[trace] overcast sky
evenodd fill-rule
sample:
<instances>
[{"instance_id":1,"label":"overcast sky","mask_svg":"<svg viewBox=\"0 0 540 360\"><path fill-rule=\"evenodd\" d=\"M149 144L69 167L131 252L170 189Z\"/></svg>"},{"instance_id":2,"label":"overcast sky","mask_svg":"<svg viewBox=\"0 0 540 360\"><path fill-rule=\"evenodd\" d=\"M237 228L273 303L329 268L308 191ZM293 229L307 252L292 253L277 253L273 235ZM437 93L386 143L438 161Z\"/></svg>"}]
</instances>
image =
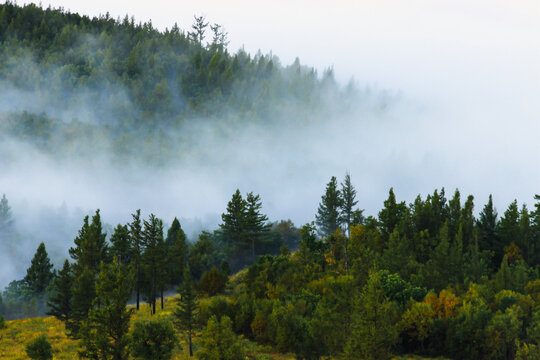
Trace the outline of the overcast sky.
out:
<instances>
[{"instance_id":1,"label":"overcast sky","mask_svg":"<svg viewBox=\"0 0 540 360\"><path fill-rule=\"evenodd\" d=\"M489 193L494 193L500 211L515 198L532 206L533 193L540 193L540 45L540 0L450 0L288 1L208 0L186 1L111 1L53 0L50 5L89 15L109 13L114 17L133 16L139 21L150 21L161 30L176 23L183 29L189 28L194 14L205 15L210 22L222 24L230 35L230 50L234 52L243 45L248 52L274 52L286 66L298 56L303 64L314 66L321 71L332 66L337 77L343 84L352 77L361 85L400 94L400 104L388 114L391 121L376 125L366 123L352 129L338 144L348 143L341 153L326 147L320 153L313 150L310 161L322 169L307 179L300 172L284 194L253 176L238 180L237 184L260 193L268 205L266 209L272 217L290 217L299 223L311 220L325 185L331 175L341 176L349 169L359 190L360 206L372 215L380 208L389 188L393 185L399 198L411 202L418 193L425 194L443 186L451 193L458 186L463 192L477 195L477 208L486 202ZM219 213L223 210L202 206L197 216L204 216L204 211ZM283 171L288 176L275 181L291 180L291 174ZM296 194L300 200L285 202ZM231 197L227 191L219 200Z\"/></svg>"}]
</instances>

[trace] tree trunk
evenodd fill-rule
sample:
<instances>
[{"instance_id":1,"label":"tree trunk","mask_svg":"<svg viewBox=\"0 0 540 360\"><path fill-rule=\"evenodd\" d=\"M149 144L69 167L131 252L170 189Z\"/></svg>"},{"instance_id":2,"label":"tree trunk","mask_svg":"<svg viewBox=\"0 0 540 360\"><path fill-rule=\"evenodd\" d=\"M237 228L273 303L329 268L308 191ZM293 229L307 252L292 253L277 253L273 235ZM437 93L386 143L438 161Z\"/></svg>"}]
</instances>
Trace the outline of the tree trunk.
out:
<instances>
[{"instance_id":1,"label":"tree trunk","mask_svg":"<svg viewBox=\"0 0 540 360\"><path fill-rule=\"evenodd\" d=\"M190 356L193 356L192 343L191 328L188 330L189 346L189 350Z\"/></svg>"},{"instance_id":2,"label":"tree trunk","mask_svg":"<svg viewBox=\"0 0 540 360\"><path fill-rule=\"evenodd\" d=\"M161 310L165 309L164 308L164 294L163 285L160 290L162 291L160 291L161 303Z\"/></svg>"},{"instance_id":3,"label":"tree trunk","mask_svg":"<svg viewBox=\"0 0 540 360\"><path fill-rule=\"evenodd\" d=\"M136 308L138 312L140 305L140 266L137 262L137 275L136 294Z\"/></svg>"}]
</instances>

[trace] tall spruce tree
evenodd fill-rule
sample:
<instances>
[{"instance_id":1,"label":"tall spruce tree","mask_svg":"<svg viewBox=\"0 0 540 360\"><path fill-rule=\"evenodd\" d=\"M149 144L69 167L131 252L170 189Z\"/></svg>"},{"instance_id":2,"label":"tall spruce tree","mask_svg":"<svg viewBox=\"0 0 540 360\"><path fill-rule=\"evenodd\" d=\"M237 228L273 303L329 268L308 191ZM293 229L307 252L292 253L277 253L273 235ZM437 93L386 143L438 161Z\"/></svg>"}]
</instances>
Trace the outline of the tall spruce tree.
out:
<instances>
[{"instance_id":1,"label":"tall spruce tree","mask_svg":"<svg viewBox=\"0 0 540 360\"><path fill-rule=\"evenodd\" d=\"M246 201L243 199L239 189L238 188L233 195L231 200L228 202L226 212L221 215L223 223L219 225L222 232L230 246L237 245L242 242L245 231Z\"/></svg>"},{"instance_id":2,"label":"tall spruce tree","mask_svg":"<svg viewBox=\"0 0 540 360\"><path fill-rule=\"evenodd\" d=\"M498 241L497 238L497 218L498 214L494 207L493 202L492 196L490 193L488 203L484 207L480 214L477 223L477 227L479 230L479 239L478 244L480 252L487 251L494 252L494 250ZM500 264L500 260L497 262L494 258L491 264L491 268L496 268Z\"/></svg>"},{"instance_id":3,"label":"tall spruce tree","mask_svg":"<svg viewBox=\"0 0 540 360\"><path fill-rule=\"evenodd\" d=\"M136 307L136 311L140 309L140 295L142 284L142 255L144 251L144 246L142 238L142 228L140 214L140 208L132 216L132 221L129 225L129 231L131 242L131 247L132 263L134 268L135 274Z\"/></svg>"},{"instance_id":4,"label":"tall spruce tree","mask_svg":"<svg viewBox=\"0 0 540 360\"><path fill-rule=\"evenodd\" d=\"M378 217L380 225L382 235L385 242L387 241L397 225L398 225L400 221L402 216L406 209L405 202L397 203L393 188L390 188L388 198L384 201L384 205L383 209L379 212Z\"/></svg>"},{"instance_id":5,"label":"tall spruce tree","mask_svg":"<svg viewBox=\"0 0 540 360\"><path fill-rule=\"evenodd\" d=\"M72 305L71 307L72 297L73 275L69 261L66 259L61 270L56 275L53 280L52 285L51 294L47 303L49 309L47 314L55 317L61 321L66 322L70 319L72 311Z\"/></svg>"},{"instance_id":6,"label":"tall spruce tree","mask_svg":"<svg viewBox=\"0 0 540 360\"><path fill-rule=\"evenodd\" d=\"M340 210L342 203L341 192L338 190L336 177L333 176L328 184L327 184L325 193L321 199L316 216L316 224L317 224L319 233L324 236L328 236L336 231L340 226Z\"/></svg>"},{"instance_id":7,"label":"tall spruce tree","mask_svg":"<svg viewBox=\"0 0 540 360\"><path fill-rule=\"evenodd\" d=\"M127 360L129 356L128 348L129 340L128 336L130 319L133 310L126 307L128 301L131 296L133 284L133 276L130 268L122 264L118 259L114 258L111 264L101 264L99 273L96 283L96 297L81 330L83 349L80 353L81 357L96 359Z\"/></svg>"},{"instance_id":8,"label":"tall spruce tree","mask_svg":"<svg viewBox=\"0 0 540 360\"><path fill-rule=\"evenodd\" d=\"M195 324L195 319L197 308L195 291L193 287L191 273L189 268L187 265L184 271L184 279L181 286L177 289L180 296L177 307L174 312L175 321L175 325L182 330L187 330L188 334L188 340L190 356L193 356L192 337L192 331Z\"/></svg>"},{"instance_id":9,"label":"tall spruce tree","mask_svg":"<svg viewBox=\"0 0 540 360\"><path fill-rule=\"evenodd\" d=\"M183 270L185 266L187 258L187 248L186 236L179 223L175 218L178 223L178 227L176 231L172 232L169 230L166 242L167 254L168 279L170 284L179 285L183 277Z\"/></svg>"},{"instance_id":10,"label":"tall spruce tree","mask_svg":"<svg viewBox=\"0 0 540 360\"><path fill-rule=\"evenodd\" d=\"M261 213L262 203L259 195L255 195L251 192L247 194L246 201L245 224L245 229L248 240L251 242L251 251L252 261L255 262L256 250L256 246L260 241L264 240L265 236L268 236L271 224L267 223L268 217Z\"/></svg>"},{"instance_id":11,"label":"tall spruce tree","mask_svg":"<svg viewBox=\"0 0 540 360\"><path fill-rule=\"evenodd\" d=\"M165 245L167 253L167 277L169 283L177 285L181 282L183 270L185 263L187 252L186 236L177 218L174 218L170 228L169 228L165 242Z\"/></svg>"},{"instance_id":12,"label":"tall spruce tree","mask_svg":"<svg viewBox=\"0 0 540 360\"><path fill-rule=\"evenodd\" d=\"M113 234L110 239L111 245L110 251L112 256L117 258L122 264L127 265L131 264L132 256L131 238L130 235L129 230L127 225L119 225L115 229Z\"/></svg>"},{"instance_id":13,"label":"tall spruce tree","mask_svg":"<svg viewBox=\"0 0 540 360\"><path fill-rule=\"evenodd\" d=\"M353 220L354 214L354 206L356 206L358 202L356 199L356 190L352 184L349 173L346 173L344 181L341 185L341 189L342 203L340 215L341 217L341 222L345 225L346 233L350 237L350 228Z\"/></svg>"},{"instance_id":14,"label":"tall spruce tree","mask_svg":"<svg viewBox=\"0 0 540 360\"><path fill-rule=\"evenodd\" d=\"M165 285L165 245L163 237L163 226L162 221L152 214L149 217L148 221L144 220L144 229L142 233L142 241L144 248L142 259L149 280L148 299L152 309L152 314L156 314L156 302L158 289L161 293L161 299L163 305L163 289Z\"/></svg>"},{"instance_id":15,"label":"tall spruce tree","mask_svg":"<svg viewBox=\"0 0 540 360\"><path fill-rule=\"evenodd\" d=\"M78 235L74 241L76 246L69 249L70 255L74 261L73 267L74 277L72 303L72 314L71 319L67 322L66 327L70 335L76 338L80 337L79 331L83 322L88 318L88 313L92 305L96 295L95 288L95 282L99 269L100 263L108 260L108 247L106 241L106 235L102 230L100 212L98 209L89 224L88 216L86 216Z\"/></svg>"},{"instance_id":16,"label":"tall spruce tree","mask_svg":"<svg viewBox=\"0 0 540 360\"><path fill-rule=\"evenodd\" d=\"M356 191L351 182L349 173L346 173L344 181L341 185L342 204L341 209L341 221L345 226L346 231L346 235L344 239L344 253L345 267L348 274L349 271L348 248L348 244L350 237L350 229L355 216L355 210L353 210L354 206L359 202L356 199Z\"/></svg>"},{"instance_id":17,"label":"tall spruce tree","mask_svg":"<svg viewBox=\"0 0 540 360\"><path fill-rule=\"evenodd\" d=\"M24 280L32 292L36 294L43 294L53 278L53 274L52 270L53 266L51 263L44 243L42 242L38 247L36 252L31 262L31 266L27 269L27 273Z\"/></svg>"}]
</instances>

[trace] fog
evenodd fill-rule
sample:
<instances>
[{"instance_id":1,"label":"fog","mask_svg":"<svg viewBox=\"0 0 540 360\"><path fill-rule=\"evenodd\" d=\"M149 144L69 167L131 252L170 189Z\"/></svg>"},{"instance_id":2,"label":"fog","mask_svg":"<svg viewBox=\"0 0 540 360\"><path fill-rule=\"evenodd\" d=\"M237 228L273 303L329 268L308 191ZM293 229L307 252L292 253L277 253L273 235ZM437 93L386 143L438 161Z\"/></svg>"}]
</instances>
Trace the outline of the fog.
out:
<instances>
[{"instance_id":1,"label":"fog","mask_svg":"<svg viewBox=\"0 0 540 360\"><path fill-rule=\"evenodd\" d=\"M332 66L342 86L353 76L359 90L354 106L346 113L330 107L309 125L278 118L273 126L217 126L214 122L198 121L196 126L187 124L179 131L189 144L188 154L160 169L135 163L120 167L109 158L106 144L97 144L94 158L89 161L67 156L60 161L12 138L2 137L0 145L0 192L8 196L22 244L14 256L0 260L13 265L0 274L0 287L22 276L38 243L44 240L56 265L65 258L83 218L100 207L104 221L111 226L129 221L132 211L141 208L145 216L152 212L169 224L176 215L192 240L201 229L215 229L235 188L261 194L264 212L273 220L292 218L297 226L312 221L326 184L334 174L340 181L348 170L358 193L359 206L368 215L376 215L392 186L399 200L413 201L415 196L444 186L448 194L458 187L462 194L474 194L477 212L492 192L500 215L514 198L531 206L534 193L539 193L540 113L540 13L538 2L467 1L369 1L358 4L340 0L329 8L322 2L293 2L288 12L282 5L256 11L254 3L244 1L216 2L209 1L177 4L174 12L166 2L146 3L89 3L60 1L51 4L94 15L108 11L114 16L133 15L140 21L151 19L161 29L177 21L185 28L194 13L207 15L210 20L223 24L230 34L232 52L243 45L247 51L272 51L287 65L298 55L304 63L322 69ZM82 100L70 108L47 107L49 102L36 101L36 94L23 92L11 83L0 85L0 112L19 110L52 112L58 118L98 121L108 109L97 110Z\"/></svg>"}]
</instances>

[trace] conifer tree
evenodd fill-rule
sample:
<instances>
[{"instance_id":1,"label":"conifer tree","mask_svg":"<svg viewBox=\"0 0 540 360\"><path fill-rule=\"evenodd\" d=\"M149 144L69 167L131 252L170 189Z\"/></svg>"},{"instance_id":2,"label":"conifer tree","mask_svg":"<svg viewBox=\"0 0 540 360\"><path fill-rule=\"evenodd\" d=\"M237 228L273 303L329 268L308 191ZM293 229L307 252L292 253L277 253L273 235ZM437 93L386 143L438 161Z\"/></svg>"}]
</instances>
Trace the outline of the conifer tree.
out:
<instances>
[{"instance_id":1,"label":"conifer tree","mask_svg":"<svg viewBox=\"0 0 540 360\"><path fill-rule=\"evenodd\" d=\"M238 248L242 245L245 234L246 210L247 202L243 199L239 189L238 188L233 195L231 200L228 202L226 212L221 215L223 223L219 225L222 232L229 246L234 248Z\"/></svg>"},{"instance_id":2,"label":"conifer tree","mask_svg":"<svg viewBox=\"0 0 540 360\"><path fill-rule=\"evenodd\" d=\"M0 240L4 240L2 239L12 234L13 230L14 222L12 215L11 209L9 205L8 200L5 194L3 194L0 200Z\"/></svg>"},{"instance_id":3,"label":"conifer tree","mask_svg":"<svg viewBox=\"0 0 540 360\"><path fill-rule=\"evenodd\" d=\"M70 319L72 311L71 300L72 302L72 297L73 275L71 267L68 260L66 259L62 268L55 276L52 283L52 293L47 303L49 309L47 314L55 317L61 321L66 322Z\"/></svg>"},{"instance_id":4,"label":"conifer tree","mask_svg":"<svg viewBox=\"0 0 540 360\"><path fill-rule=\"evenodd\" d=\"M76 246L69 249L70 255L75 262L73 264L74 282L72 292L72 315L66 326L70 335L74 337L80 337L79 331L82 324L88 317L88 313L96 296L95 289L95 282L101 262L107 262L109 251L106 241L106 235L102 230L100 211L97 210L90 224L88 216L85 217L83 225L74 241Z\"/></svg>"},{"instance_id":5,"label":"conifer tree","mask_svg":"<svg viewBox=\"0 0 540 360\"><path fill-rule=\"evenodd\" d=\"M129 356L128 349L129 340L128 336L130 319L133 310L126 307L131 294L133 283L133 276L130 268L122 264L118 259L114 258L111 264L101 264L99 273L96 283L96 297L89 312L88 318L84 323L81 332L84 349L79 353L83 357L97 359L127 360Z\"/></svg>"},{"instance_id":6,"label":"conifer tree","mask_svg":"<svg viewBox=\"0 0 540 360\"><path fill-rule=\"evenodd\" d=\"M153 214L151 214L148 221L144 220L144 229L142 233L142 243L144 247L144 252L142 257L142 261L145 266L150 281L149 298L149 302L152 308L152 314L156 314L156 302L158 289L159 291L160 289L162 306L163 308L163 289L165 285L165 262L166 258L165 249L165 245L163 237L163 226L162 221Z\"/></svg>"},{"instance_id":7,"label":"conifer tree","mask_svg":"<svg viewBox=\"0 0 540 360\"><path fill-rule=\"evenodd\" d=\"M195 296L195 292L193 287L190 269L187 265L184 271L184 279L180 288L177 289L180 296L177 307L174 312L175 323L179 328L188 332L188 340L190 356L193 356L192 340L192 332L195 322L195 317L197 309Z\"/></svg>"},{"instance_id":8,"label":"conifer tree","mask_svg":"<svg viewBox=\"0 0 540 360\"><path fill-rule=\"evenodd\" d=\"M488 203L484 207L482 211L479 215L479 218L477 222L477 226L479 230L479 246L480 252L485 251L494 251L495 247L498 242L497 237L497 217L498 215L494 207L493 202L492 196L490 193ZM495 259L493 259L492 268L499 265L497 264Z\"/></svg>"},{"instance_id":9,"label":"conifer tree","mask_svg":"<svg viewBox=\"0 0 540 360\"><path fill-rule=\"evenodd\" d=\"M346 173L344 181L341 185L341 194L343 199L341 209L341 221L346 227L346 233L350 238L350 228L353 220L354 214L354 207L358 202L356 199L356 190L352 184L350 178L350 174Z\"/></svg>"},{"instance_id":10,"label":"conifer tree","mask_svg":"<svg viewBox=\"0 0 540 360\"><path fill-rule=\"evenodd\" d=\"M175 218L168 232L165 244L167 251L167 273L170 284L178 284L181 282L187 254L187 250L186 237L185 233L181 227L180 222Z\"/></svg>"},{"instance_id":11,"label":"conifer tree","mask_svg":"<svg viewBox=\"0 0 540 360\"><path fill-rule=\"evenodd\" d=\"M325 193L321 199L316 216L316 224L317 224L319 233L324 236L328 236L340 228L340 210L342 203L341 193L337 188L337 179L333 176L328 184L327 184Z\"/></svg>"},{"instance_id":12,"label":"conifer tree","mask_svg":"<svg viewBox=\"0 0 540 360\"><path fill-rule=\"evenodd\" d=\"M391 358L392 349L397 343L399 338L397 329L395 325L396 321L396 317L392 302L387 297L382 289L381 276L377 273L372 273L360 296L355 303L355 313L352 320L352 332L350 340L345 349L345 359L370 359L375 360Z\"/></svg>"},{"instance_id":13,"label":"conifer tree","mask_svg":"<svg viewBox=\"0 0 540 360\"><path fill-rule=\"evenodd\" d=\"M52 265L48 256L44 243L42 242L38 247L36 252L31 262L31 266L27 269L27 273L24 279L30 290L36 294L43 294L45 290L53 278Z\"/></svg>"},{"instance_id":14,"label":"conifer tree","mask_svg":"<svg viewBox=\"0 0 540 360\"><path fill-rule=\"evenodd\" d=\"M113 234L110 239L111 245L110 251L112 256L117 258L122 264L127 265L131 263L132 258L131 254L132 250L131 245L131 240L128 227L125 225L123 226L119 224L115 229Z\"/></svg>"},{"instance_id":15,"label":"conifer tree","mask_svg":"<svg viewBox=\"0 0 540 360\"><path fill-rule=\"evenodd\" d=\"M251 243L251 249L252 261L255 262L256 250L255 248L257 243L262 240L269 234L269 230L271 225L267 223L268 217L261 213L262 203L259 195L255 195L251 192L247 194L246 201L245 224L245 228L246 234Z\"/></svg>"},{"instance_id":16,"label":"conifer tree","mask_svg":"<svg viewBox=\"0 0 540 360\"><path fill-rule=\"evenodd\" d=\"M405 205L404 201L398 204L392 187L389 191L388 199L384 201L384 208L380 211L378 216L382 235L385 242L387 241L390 235L398 224L404 211Z\"/></svg>"},{"instance_id":17,"label":"conifer tree","mask_svg":"<svg viewBox=\"0 0 540 360\"><path fill-rule=\"evenodd\" d=\"M129 225L129 230L131 242L131 246L132 262L135 272L135 279L136 301L136 310L139 310L140 306L140 294L142 283L142 275L141 271L142 263L142 255L144 251L144 246L142 238L142 228L140 214L140 208L132 216L132 221Z\"/></svg>"},{"instance_id":18,"label":"conifer tree","mask_svg":"<svg viewBox=\"0 0 540 360\"><path fill-rule=\"evenodd\" d=\"M520 238L519 213L517 202L515 199L509 206L500 220L497 226L497 240L493 249L494 253L494 261L500 263L504 255L504 248L514 242L519 242Z\"/></svg>"},{"instance_id":19,"label":"conifer tree","mask_svg":"<svg viewBox=\"0 0 540 360\"><path fill-rule=\"evenodd\" d=\"M341 215L341 222L345 225L346 233L344 244L344 253L345 267L348 274L349 269L348 252L348 242L350 238L350 230L355 214L354 207L358 202L356 199L356 191L353 186L350 179L350 175L351 174L347 173L344 182L340 184L342 187L341 192L342 198Z\"/></svg>"}]
</instances>

